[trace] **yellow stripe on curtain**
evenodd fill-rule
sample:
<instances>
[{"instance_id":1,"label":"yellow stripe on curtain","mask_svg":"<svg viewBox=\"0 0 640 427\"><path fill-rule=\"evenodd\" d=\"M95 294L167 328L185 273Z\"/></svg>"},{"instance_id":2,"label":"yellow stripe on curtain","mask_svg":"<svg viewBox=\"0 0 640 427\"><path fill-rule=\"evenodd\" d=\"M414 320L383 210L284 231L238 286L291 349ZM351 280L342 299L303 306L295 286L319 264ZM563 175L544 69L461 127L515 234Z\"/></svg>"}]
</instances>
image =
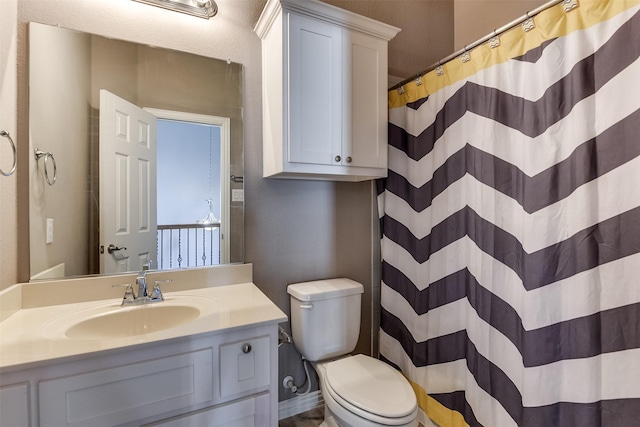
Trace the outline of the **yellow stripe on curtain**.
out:
<instances>
[{"instance_id":1,"label":"yellow stripe on curtain","mask_svg":"<svg viewBox=\"0 0 640 427\"><path fill-rule=\"evenodd\" d=\"M412 387L413 388L417 398L418 405L432 421L441 426L454 427L470 427L465 421L463 415L456 411L451 410L441 404L436 400L428 395L420 385L407 378Z\"/></svg>"},{"instance_id":2,"label":"yellow stripe on curtain","mask_svg":"<svg viewBox=\"0 0 640 427\"><path fill-rule=\"evenodd\" d=\"M414 81L403 85L404 93L400 94L397 90L391 90L388 94L389 108L397 108L426 97L443 88L464 79L488 67L505 62L512 58L517 57L540 45L545 41L566 35L578 30L585 29L611 18L623 11L640 4L640 0L579 0L579 6L568 12L564 12L562 2L543 11L534 17L535 28L525 33L521 27L517 26L500 35L500 46L491 49L486 42L469 51L472 60L464 63L458 57L442 65L445 73L438 77L435 70L428 72L422 79L423 83L419 86Z\"/></svg>"}]
</instances>

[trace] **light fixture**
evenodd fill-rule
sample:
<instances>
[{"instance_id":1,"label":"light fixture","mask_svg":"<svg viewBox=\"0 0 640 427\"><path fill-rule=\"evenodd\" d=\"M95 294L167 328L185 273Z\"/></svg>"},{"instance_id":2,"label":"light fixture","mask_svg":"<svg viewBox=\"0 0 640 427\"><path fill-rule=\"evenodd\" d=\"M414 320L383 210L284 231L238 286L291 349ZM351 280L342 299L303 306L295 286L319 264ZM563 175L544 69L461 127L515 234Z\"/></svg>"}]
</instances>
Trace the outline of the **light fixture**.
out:
<instances>
[{"instance_id":1,"label":"light fixture","mask_svg":"<svg viewBox=\"0 0 640 427\"><path fill-rule=\"evenodd\" d=\"M206 217L200 220L195 221L198 224L209 225L210 227L204 228L209 231L213 231L213 224L220 224L220 222L213 213L213 205L214 201L212 195L212 153L213 149L212 134L212 129L210 126L209 131L209 196L206 201L208 205L208 213Z\"/></svg>"},{"instance_id":2,"label":"light fixture","mask_svg":"<svg viewBox=\"0 0 640 427\"><path fill-rule=\"evenodd\" d=\"M216 2L213 0L133 0L135 1L147 4L152 5L179 12L207 19L211 18L217 14L218 8Z\"/></svg>"},{"instance_id":3,"label":"light fixture","mask_svg":"<svg viewBox=\"0 0 640 427\"><path fill-rule=\"evenodd\" d=\"M210 227L204 227L208 231L213 231L213 225L220 224L220 222L215 216L212 211L213 207L214 200L210 197L207 201L209 207L209 211L206 217L200 220L195 221L197 224L201 224Z\"/></svg>"}]
</instances>

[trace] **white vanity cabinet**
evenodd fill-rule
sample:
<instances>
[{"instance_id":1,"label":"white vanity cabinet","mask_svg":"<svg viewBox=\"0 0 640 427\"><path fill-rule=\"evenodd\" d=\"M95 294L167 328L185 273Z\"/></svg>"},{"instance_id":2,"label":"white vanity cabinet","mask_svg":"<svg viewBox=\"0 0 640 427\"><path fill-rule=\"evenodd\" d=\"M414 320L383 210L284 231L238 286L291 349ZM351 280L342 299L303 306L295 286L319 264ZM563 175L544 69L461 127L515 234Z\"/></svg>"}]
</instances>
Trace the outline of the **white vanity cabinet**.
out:
<instances>
[{"instance_id":1,"label":"white vanity cabinet","mask_svg":"<svg viewBox=\"0 0 640 427\"><path fill-rule=\"evenodd\" d=\"M387 176L387 44L399 29L315 0L269 0L255 28L262 42L263 132L263 176L270 177L358 181Z\"/></svg>"},{"instance_id":2,"label":"white vanity cabinet","mask_svg":"<svg viewBox=\"0 0 640 427\"><path fill-rule=\"evenodd\" d=\"M13 372L3 372L1 376L0 397L0 425L53 427L70 426L80 427L145 426L163 427L232 426L277 426L277 324L243 328L230 332L206 334L105 352Z\"/></svg>"}]
</instances>

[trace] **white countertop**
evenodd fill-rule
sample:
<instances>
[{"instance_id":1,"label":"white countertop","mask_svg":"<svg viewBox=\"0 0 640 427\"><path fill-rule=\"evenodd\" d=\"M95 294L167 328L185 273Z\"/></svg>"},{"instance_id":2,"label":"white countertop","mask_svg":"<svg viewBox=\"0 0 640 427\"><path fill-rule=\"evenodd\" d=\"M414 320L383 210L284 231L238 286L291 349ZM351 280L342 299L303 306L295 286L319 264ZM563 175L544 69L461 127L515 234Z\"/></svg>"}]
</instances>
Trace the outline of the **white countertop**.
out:
<instances>
[{"instance_id":1,"label":"white countertop","mask_svg":"<svg viewBox=\"0 0 640 427\"><path fill-rule=\"evenodd\" d=\"M170 292L165 292L165 302L159 302L148 305L172 304L184 297L199 299L210 307L201 317L171 328L140 335L113 338L91 339L67 338L62 331L56 331L56 322L73 317L78 318L77 314L92 310L98 306L113 308L120 305L121 298L79 302L20 309L0 323L0 369L13 370L39 363L47 363L53 360L97 352L185 337L198 334L219 333L239 328L279 323L287 320L287 316L252 283L242 283Z\"/></svg>"}]
</instances>

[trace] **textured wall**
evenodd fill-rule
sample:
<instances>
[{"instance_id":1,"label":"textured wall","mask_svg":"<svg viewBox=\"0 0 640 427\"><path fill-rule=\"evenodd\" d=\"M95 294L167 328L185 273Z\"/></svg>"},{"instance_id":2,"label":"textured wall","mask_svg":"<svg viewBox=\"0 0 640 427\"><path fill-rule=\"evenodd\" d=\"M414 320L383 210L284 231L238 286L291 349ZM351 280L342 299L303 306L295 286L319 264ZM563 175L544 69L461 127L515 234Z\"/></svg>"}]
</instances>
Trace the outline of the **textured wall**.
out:
<instances>
[{"instance_id":1,"label":"textured wall","mask_svg":"<svg viewBox=\"0 0 640 427\"><path fill-rule=\"evenodd\" d=\"M470 44L484 36L518 18L526 13L547 2L547 0L455 0L454 50L462 49L466 45Z\"/></svg>"},{"instance_id":2,"label":"textured wall","mask_svg":"<svg viewBox=\"0 0 640 427\"><path fill-rule=\"evenodd\" d=\"M16 99L16 81L17 77L16 62L17 30L17 23L15 18L17 13L17 0L0 0L0 129L9 132L17 144ZM18 279L17 270L18 249L17 230L17 173L9 177L0 176L0 291L16 283ZM0 141L0 168L7 173L12 165L12 150L3 137Z\"/></svg>"},{"instance_id":3,"label":"textured wall","mask_svg":"<svg viewBox=\"0 0 640 427\"><path fill-rule=\"evenodd\" d=\"M402 29L398 34L389 44L389 75L403 79L409 77L423 70L433 63L446 56L453 51L453 40L454 0L323 0L325 2L395 26Z\"/></svg>"},{"instance_id":4,"label":"textured wall","mask_svg":"<svg viewBox=\"0 0 640 427\"><path fill-rule=\"evenodd\" d=\"M38 102L31 102L30 150L36 148L53 153L55 157L57 181L53 187L46 183L43 158L37 161L29 155L29 168L39 172L31 174L29 187L30 201L30 272L33 276L64 261L67 275L87 274L89 249L87 235L90 202L88 188L90 148L88 143L90 102L90 37L84 34L62 31L50 26L33 26L32 35L46 42L30 48L30 64L36 77L30 86L30 92L37 95ZM46 218L54 219L54 242L46 245ZM50 161L47 168L49 175L53 170Z\"/></svg>"}]
</instances>

